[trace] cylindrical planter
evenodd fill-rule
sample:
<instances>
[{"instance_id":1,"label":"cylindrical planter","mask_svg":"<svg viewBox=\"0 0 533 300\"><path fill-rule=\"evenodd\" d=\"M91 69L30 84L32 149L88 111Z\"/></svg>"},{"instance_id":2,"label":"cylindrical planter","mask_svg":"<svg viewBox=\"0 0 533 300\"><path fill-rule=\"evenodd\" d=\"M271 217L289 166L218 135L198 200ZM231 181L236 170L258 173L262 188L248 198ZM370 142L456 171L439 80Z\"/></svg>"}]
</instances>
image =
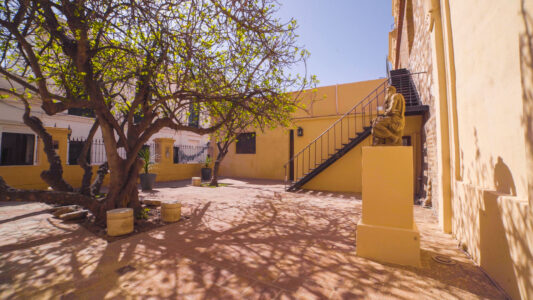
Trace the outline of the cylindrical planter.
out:
<instances>
[{"instance_id":1,"label":"cylindrical planter","mask_svg":"<svg viewBox=\"0 0 533 300\"><path fill-rule=\"evenodd\" d=\"M177 201L172 201L174 202L162 202L161 207L161 217L164 222L175 222L179 221L181 214L181 205L182 204Z\"/></svg>"},{"instance_id":2,"label":"cylindrical planter","mask_svg":"<svg viewBox=\"0 0 533 300\"><path fill-rule=\"evenodd\" d=\"M201 186L201 178L199 177L192 177L192 178L191 182L192 186Z\"/></svg>"},{"instance_id":3,"label":"cylindrical planter","mask_svg":"<svg viewBox=\"0 0 533 300\"><path fill-rule=\"evenodd\" d=\"M211 168L202 168L201 171L201 179L204 181L210 180L211 178Z\"/></svg>"},{"instance_id":4,"label":"cylindrical planter","mask_svg":"<svg viewBox=\"0 0 533 300\"><path fill-rule=\"evenodd\" d=\"M156 177L157 174L147 173L141 173L143 174L139 174L140 178L141 187L143 191L146 190L152 190L155 183Z\"/></svg>"},{"instance_id":5,"label":"cylindrical planter","mask_svg":"<svg viewBox=\"0 0 533 300\"><path fill-rule=\"evenodd\" d=\"M107 211L107 234L110 236L118 236L127 234L133 232L134 227L133 216L133 208L120 208Z\"/></svg>"}]
</instances>

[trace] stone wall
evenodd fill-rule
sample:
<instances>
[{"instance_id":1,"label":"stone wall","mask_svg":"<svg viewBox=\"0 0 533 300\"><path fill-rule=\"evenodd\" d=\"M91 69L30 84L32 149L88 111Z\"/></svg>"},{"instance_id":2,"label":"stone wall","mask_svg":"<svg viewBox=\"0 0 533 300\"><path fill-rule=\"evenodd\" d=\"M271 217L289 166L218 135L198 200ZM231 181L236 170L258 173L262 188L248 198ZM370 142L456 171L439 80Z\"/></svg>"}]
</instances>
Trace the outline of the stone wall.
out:
<instances>
[{"instance_id":1,"label":"stone wall","mask_svg":"<svg viewBox=\"0 0 533 300\"><path fill-rule=\"evenodd\" d=\"M423 165L422 182L424 186L422 197L427 198L437 199L438 185L437 144L435 111L436 113L435 102L432 87L433 83L432 70L432 47L431 42L429 18L426 17L428 9L426 1L422 0L406 0L403 16L403 26L397 30L402 33L401 40L399 59L397 63L398 68L406 68L412 73L421 100L424 105L428 105L430 109L425 119L422 132L423 152ZM437 201L431 201L436 212L438 210ZM429 182L432 185L430 190L428 186Z\"/></svg>"}]
</instances>

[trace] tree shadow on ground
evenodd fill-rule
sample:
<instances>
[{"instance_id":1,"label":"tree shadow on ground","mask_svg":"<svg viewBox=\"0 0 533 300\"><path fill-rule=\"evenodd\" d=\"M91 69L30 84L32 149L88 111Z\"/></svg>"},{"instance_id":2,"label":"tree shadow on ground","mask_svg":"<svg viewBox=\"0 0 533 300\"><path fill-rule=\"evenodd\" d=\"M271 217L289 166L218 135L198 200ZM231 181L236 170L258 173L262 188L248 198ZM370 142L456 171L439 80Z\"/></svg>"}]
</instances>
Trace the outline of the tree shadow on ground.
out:
<instances>
[{"instance_id":1,"label":"tree shadow on ground","mask_svg":"<svg viewBox=\"0 0 533 300\"><path fill-rule=\"evenodd\" d=\"M383 264L357 257L355 244L356 224L360 216L361 202L341 199L340 204L333 205L328 201L311 201L305 196L280 192L256 195L242 203L222 202L184 203L183 211L190 219L149 232L111 243L107 243L86 233L68 232L52 242L0 253L3 274L18 273L17 277L2 276L0 288L8 287L20 298L40 295L63 296L67 298L144 297L208 299L271 299L279 296L283 299L305 298L309 299L366 297L370 295L403 299L445 297L464 298L466 294L498 299L499 293L480 278L480 285L456 280L457 276L467 276L471 282L484 276L473 264L457 264L448 269L431 261L432 251L422 251L423 268L412 268Z\"/></svg>"},{"instance_id":2,"label":"tree shadow on ground","mask_svg":"<svg viewBox=\"0 0 533 300\"><path fill-rule=\"evenodd\" d=\"M27 218L38 215L48 213L50 213L50 209L43 209L43 210L31 212L26 214L16 216L11 218L5 219L0 220L0 225L4 223L7 223L22 219Z\"/></svg>"}]
</instances>

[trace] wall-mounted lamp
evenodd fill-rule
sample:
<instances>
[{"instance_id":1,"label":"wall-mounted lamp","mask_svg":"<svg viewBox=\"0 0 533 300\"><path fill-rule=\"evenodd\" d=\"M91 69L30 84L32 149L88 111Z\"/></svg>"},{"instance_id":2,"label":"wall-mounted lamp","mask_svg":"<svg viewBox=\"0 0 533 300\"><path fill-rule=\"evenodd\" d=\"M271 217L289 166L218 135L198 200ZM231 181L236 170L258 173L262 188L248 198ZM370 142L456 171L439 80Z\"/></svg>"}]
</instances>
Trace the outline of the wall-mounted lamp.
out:
<instances>
[{"instance_id":1,"label":"wall-mounted lamp","mask_svg":"<svg viewBox=\"0 0 533 300\"><path fill-rule=\"evenodd\" d=\"M297 130L297 136L301 136L299 137L303 136L303 129L302 127L298 127Z\"/></svg>"},{"instance_id":2,"label":"wall-mounted lamp","mask_svg":"<svg viewBox=\"0 0 533 300\"><path fill-rule=\"evenodd\" d=\"M67 135L69 141L72 134L72 130L70 126L71 125L68 125L68 128Z\"/></svg>"}]
</instances>

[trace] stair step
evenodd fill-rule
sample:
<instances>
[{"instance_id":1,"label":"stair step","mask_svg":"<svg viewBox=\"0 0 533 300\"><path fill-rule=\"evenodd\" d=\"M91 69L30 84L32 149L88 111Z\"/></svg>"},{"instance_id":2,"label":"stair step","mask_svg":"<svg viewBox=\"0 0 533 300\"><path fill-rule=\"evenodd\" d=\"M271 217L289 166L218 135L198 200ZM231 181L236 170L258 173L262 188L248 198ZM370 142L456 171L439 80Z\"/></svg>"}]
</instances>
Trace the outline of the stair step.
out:
<instances>
[{"instance_id":1,"label":"stair step","mask_svg":"<svg viewBox=\"0 0 533 300\"><path fill-rule=\"evenodd\" d=\"M331 157L331 155L328 155L328 158L324 159L322 159L320 164L321 164L328 160L329 157Z\"/></svg>"},{"instance_id":2,"label":"stair step","mask_svg":"<svg viewBox=\"0 0 533 300\"><path fill-rule=\"evenodd\" d=\"M392 70L390 70L391 75L398 75L407 74L408 72L408 70L404 68L400 69Z\"/></svg>"}]
</instances>

